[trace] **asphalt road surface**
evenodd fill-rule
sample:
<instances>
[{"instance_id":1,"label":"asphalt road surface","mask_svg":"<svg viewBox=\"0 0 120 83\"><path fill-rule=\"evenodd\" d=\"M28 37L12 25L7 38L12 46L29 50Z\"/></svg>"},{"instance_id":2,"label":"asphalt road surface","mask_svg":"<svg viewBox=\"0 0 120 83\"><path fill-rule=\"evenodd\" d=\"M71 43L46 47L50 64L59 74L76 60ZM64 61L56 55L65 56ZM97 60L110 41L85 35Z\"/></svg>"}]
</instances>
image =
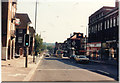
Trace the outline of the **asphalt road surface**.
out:
<instances>
[{"instance_id":1,"label":"asphalt road surface","mask_svg":"<svg viewBox=\"0 0 120 83\"><path fill-rule=\"evenodd\" d=\"M53 57L48 57L50 58L44 57L41 62L38 66L35 72L30 81L35 81L39 82L37 81L48 82L67 82L65 81L70 82L70 81L79 82L77 81L81 82L85 81L86 82L93 81L97 82L95 81L106 81L104 82L109 81L116 81L118 74L117 76L118 70L117 72L117 67L112 65L108 65L97 63L90 62L89 64L81 64L77 63L73 60L72 60L65 58L64 59Z\"/></svg>"}]
</instances>

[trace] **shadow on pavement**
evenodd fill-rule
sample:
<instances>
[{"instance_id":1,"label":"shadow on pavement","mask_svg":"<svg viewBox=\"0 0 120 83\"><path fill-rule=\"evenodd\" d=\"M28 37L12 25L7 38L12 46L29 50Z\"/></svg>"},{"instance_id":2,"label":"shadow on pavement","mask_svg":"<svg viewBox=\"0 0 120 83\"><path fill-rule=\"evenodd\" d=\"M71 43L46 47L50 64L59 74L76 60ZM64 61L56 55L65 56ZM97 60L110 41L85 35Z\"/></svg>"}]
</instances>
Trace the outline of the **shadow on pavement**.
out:
<instances>
[{"instance_id":1,"label":"shadow on pavement","mask_svg":"<svg viewBox=\"0 0 120 83\"><path fill-rule=\"evenodd\" d=\"M43 59L50 60L56 60L68 65L74 66L80 68L84 69L97 73L110 77L116 80L117 82L119 80L118 75L118 70L117 66L114 66L103 64L91 62L87 64L80 64L75 62L77 61L69 59L65 59L53 57L46 58L46 57ZM110 72L114 72L114 76L112 73Z\"/></svg>"}]
</instances>

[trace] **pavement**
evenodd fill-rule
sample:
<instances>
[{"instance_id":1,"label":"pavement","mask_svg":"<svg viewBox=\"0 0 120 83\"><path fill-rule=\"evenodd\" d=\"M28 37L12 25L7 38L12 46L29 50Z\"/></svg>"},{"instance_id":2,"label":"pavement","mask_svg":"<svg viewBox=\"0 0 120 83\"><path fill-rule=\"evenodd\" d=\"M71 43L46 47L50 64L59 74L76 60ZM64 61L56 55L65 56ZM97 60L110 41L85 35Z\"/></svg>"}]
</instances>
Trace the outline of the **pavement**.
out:
<instances>
[{"instance_id":1,"label":"pavement","mask_svg":"<svg viewBox=\"0 0 120 83\"><path fill-rule=\"evenodd\" d=\"M28 58L28 66L29 67L25 68L25 57L21 56L20 58L16 58L9 60L5 61L1 60L1 72L2 70L1 75L2 77L1 78L2 82L9 81L29 81L31 77L34 73L34 71L35 71L43 56L38 57L36 58L36 62L33 63L33 56L29 55Z\"/></svg>"}]
</instances>

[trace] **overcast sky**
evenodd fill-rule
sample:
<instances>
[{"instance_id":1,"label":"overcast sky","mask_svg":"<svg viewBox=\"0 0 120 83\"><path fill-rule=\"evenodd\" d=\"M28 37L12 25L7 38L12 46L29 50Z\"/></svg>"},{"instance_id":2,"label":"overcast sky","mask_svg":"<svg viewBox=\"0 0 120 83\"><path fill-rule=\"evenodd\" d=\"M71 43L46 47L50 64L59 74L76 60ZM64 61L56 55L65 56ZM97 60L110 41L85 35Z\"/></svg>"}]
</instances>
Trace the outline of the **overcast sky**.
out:
<instances>
[{"instance_id":1,"label":"overcast sky","mask_svg":"<svg viewBox=\"0 0 120 83\"><path fill-rule=\"evenodd\" d=\"M86 34L86 27L88 27L88 17L92 14L99 9L104 6L115 6L115 0L38 0L37 20L37 24L36 31L39 35L41 33L42 36L44 40L44 42L52 43L59 42L63 42L68 38L70 37L70 33L76 32L80 32ZM25 13L29 13L28 14L34 26L35 16L35 1L37 0L18 0L17 7L17 12Z\"/></svg>"}]
</instances>

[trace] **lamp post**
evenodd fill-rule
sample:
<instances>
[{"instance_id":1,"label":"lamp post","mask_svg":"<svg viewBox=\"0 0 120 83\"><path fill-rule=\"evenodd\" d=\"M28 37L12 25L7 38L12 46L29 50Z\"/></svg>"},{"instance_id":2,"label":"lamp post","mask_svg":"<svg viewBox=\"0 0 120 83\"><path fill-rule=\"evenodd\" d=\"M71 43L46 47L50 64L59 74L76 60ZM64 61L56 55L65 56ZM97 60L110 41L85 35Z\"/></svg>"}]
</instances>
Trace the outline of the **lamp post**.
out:
<instances>
[{"instance_id":1,"label":"lamp post","mask_svg":"<svg viewBox=\"0 0 120 83\"><path fill-rule=\"evenodd\" d=\"M36 1L35 12L35 35L36 33L36 27L37 15L37 0ZM33 62L35 62L35 55L33 55ZM35 46L35 48L36 48L36 47ZM36 53L36 52L35 51L35 53Z\"/></svg>"}]
</instances>

